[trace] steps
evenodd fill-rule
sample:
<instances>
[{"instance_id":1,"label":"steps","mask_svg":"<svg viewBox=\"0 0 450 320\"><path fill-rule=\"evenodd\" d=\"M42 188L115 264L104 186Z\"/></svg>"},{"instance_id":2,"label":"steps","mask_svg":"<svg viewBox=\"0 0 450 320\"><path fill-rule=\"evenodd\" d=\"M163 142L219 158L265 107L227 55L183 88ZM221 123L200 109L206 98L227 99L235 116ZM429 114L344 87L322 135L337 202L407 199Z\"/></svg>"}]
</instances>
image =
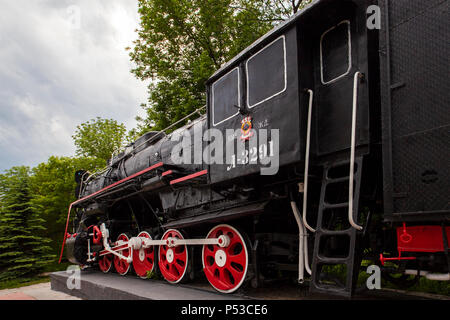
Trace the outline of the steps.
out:
<instances>
[{"instance_id":1,"label":"steps","mask_svg":"<svg viewBox=\"0 0 450 320\"><path fill-rule=\"evenodd\" d=\"M354 292L359 269L360 261L358 245L361 231L355 229L349 222L348 214L349 206L348 197L349 191L349 161L332 163L324 168L315 236L312 266L312 278L310 292L332 294L350 298ZM358 156L355 161L353 202L353 217L357 224L357 218L363 158Z\"/></svg>"}]
</instances>

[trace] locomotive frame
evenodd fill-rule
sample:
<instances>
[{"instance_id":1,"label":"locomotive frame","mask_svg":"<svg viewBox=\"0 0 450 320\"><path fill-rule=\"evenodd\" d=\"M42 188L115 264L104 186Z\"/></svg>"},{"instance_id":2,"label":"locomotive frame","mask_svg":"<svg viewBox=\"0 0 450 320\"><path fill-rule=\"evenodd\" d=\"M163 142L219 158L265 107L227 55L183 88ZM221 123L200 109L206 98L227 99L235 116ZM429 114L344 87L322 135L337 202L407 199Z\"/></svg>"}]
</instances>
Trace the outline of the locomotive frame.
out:
<instances>
[{"instance_id":1,"label":"locomotive frame","mask_svg":"<svg viewBox=\"0 0 450 320\"><path fill-rule=\"evenodd\" d=\"M164 131L147 133L113 158L105 171L95 175L80 171L76 174L78 200L70 205L60 259L65 247L67 258L73 263L99 267L104 273L114 268L121 275L127 274L133 265L136 274L142 278L159 271L168 282L175 283L204 276L216 290L225 293L235 292L247 281L256 287L278 274L297 275L298 282L303 283L309 274L310 291L348 296L353 295L362 259L381 265L387 279L408 284L409 275L437 280L449 280L450 261L448 252L450 175L446 159L450 158L448 91L443 90L449 77L442 66L448 54L448 49L436 46L449 28L443 9L447 0L438 0L425 4L421 1L317 0L251 45L213 74L206 84L206 115L169 134ZM195 158L212 142L210 130L224 134L223 149L241 151L246 161L237 153L224 153L219 162L178 163L173 158ZM383 21L381 31L366 28L367 8L372 5L380 5ZM260 175L267 163L251 162L247 156L254 148L257 160L264 157L274 160L279 155L276 175ZM438 99L425 99L416 93L427 80L436 86L425 86L426 96ZM423 57L432 58L433 73L428 71L425 64L418 63ZM76 212L72 234L67 231L72 210ZM180 149L184 136L195 137ZM172 125L169 129L192 117L197 111ZM336 267L345 270L336 276L331 270ZM433 113L427 121L425 104ZM391 277L389 273L403 273L400 279ZM415 35L404 31L407 26L415 29ZM435 40L427 32L437 33Z\"/></svg>"}]
</instances>

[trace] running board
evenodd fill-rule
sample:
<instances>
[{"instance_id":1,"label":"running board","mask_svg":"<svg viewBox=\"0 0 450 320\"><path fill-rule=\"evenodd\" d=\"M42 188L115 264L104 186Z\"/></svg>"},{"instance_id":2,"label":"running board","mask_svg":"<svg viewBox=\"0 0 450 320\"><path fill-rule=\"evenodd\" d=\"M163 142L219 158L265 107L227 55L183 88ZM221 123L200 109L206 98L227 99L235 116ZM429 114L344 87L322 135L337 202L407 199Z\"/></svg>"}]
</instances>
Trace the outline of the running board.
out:
<instances>
[{"instance_id":1,"label":"running board","mask_svg":"<svg viewBox=\"0 0 450 320\"><path fill-rule=\"evenodd\" d=\"M175 185L178 186L189 184L198 183L206 183L206 181L208 170L207 171L206 169L201 171L193 173L183 177L169 181L171 186Z\"/></svg>"}]
</instances>

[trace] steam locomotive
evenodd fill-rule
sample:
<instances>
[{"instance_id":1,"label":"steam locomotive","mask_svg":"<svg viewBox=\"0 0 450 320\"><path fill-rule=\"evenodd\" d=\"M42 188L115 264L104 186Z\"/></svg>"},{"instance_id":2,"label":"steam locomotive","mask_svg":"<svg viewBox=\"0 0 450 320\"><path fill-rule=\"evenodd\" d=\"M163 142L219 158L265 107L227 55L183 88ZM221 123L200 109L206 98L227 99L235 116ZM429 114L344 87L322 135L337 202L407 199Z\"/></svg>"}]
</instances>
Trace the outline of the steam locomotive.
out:
<instances>
[{"instance_id":1,"label":"steam locomotive","mask_svg":"<svg viewBox=\"0 0 450 320\"><path fill-rule=\"evenodd\" d=\"M197 111L181 120L185 126L168 133L178 122L164 131L147 133L112 157L105 171L94 174L81 170L76 173L77 199L69 208L62 250L70 262L124 275L133 271L143 279L158 273L172 285L204 276L218 292L233 293L246 283L256 287L275 277L294 275L300 284L307 280L310 291L347 296L353 295L363 261L379 265L385 278L406 285L420 276L435 280L449 281L450 153L450 125L448 71L448 0L391 0L316 0L288 20L278 25L215 72L206 83L206 116ZM380 28L368 21L379 18ZM69 220L73 225L69 234Z\"/></svg>"}]
</instances>

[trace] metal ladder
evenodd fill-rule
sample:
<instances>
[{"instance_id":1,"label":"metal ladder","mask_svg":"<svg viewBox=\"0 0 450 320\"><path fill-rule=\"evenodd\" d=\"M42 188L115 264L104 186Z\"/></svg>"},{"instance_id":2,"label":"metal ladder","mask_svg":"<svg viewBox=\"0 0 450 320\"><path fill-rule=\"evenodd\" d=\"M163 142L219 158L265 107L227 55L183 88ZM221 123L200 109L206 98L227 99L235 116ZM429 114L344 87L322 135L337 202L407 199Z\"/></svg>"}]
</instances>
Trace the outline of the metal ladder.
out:
<instances>
[{"instance_id":1,"label":"metal ladder","mask_svg":"<svg viewBox=\"0 0 450 320\"><path fill-rule=\"evenodd\" d=\"M358 245L362 227L357 223L363 160L362 156L355 158L356 148L356 120L358 99L358 84L365 76L359 71L354 73L353 82L352 125L351 130L350 159L344 161L331 163L324 166L316 230L308 225L306 220L307 204L307 189L305 188L304 196L303 221L306 227L315 234L315 239L313 255L312 274L310 292L331 293L347 297L352 297L359 271L360 257ZM329 187L334 184L348 182L348 191L347 202L328 203L327 196L330 192ZM345 279L338 281L334 280L327 282L322 277L327 275L326 269L339 265L345 266ZM313 91L308 89L310 96L308 117L307 142L305 165L305 184L307 187L309 158L309 146L311 114ZM331 218L327 226L324 225L324 212L331 212L330 215L335 215L334 210L342 210L347 208L346 213L340 217L342 223L348 222L348 228L338 230L338 223ZM348 175L341 175L336 178L330 177L330 169L349 164ZM342 197L338 197L341 202Z\"/></svg>"},{"instance_id":2,"label":"metal ladder","mask_svg":"<svg viewBox=\"0 0 450 320\"><path fill-rule=\"evenodd\" d=\"M312 292L332 294L348 297L352 297L359 271L360 258L358 245L361 232L356 224L357 218L362 171L362 165L363 161L362 157L357 157L354 162L356 166L353 179L354 183L354 188L348 187L354 191L354 195L352 201L333 203L328 203L327 200L330 193L330 186L348 181L350 186L350 175L336 178L330 178L329 173L331 169L350 163L347 161L334 163L324 168L315 237L312 266L312 276L310 290ZM325 279L330 276L326 269L337 265L345 266L345 270L340 270L341 275L345 272L345 278L342 282L335 279ZM341 210L341 213L349 211L350 205L352 208L351 218L349 212L340 216L335 220L327 220L328 216L325 216L325 212L330 215L334 215L336 210ZM348 228L337 230L340 223L344 223L348 221Z\"/></svg>"}]
</instances>

